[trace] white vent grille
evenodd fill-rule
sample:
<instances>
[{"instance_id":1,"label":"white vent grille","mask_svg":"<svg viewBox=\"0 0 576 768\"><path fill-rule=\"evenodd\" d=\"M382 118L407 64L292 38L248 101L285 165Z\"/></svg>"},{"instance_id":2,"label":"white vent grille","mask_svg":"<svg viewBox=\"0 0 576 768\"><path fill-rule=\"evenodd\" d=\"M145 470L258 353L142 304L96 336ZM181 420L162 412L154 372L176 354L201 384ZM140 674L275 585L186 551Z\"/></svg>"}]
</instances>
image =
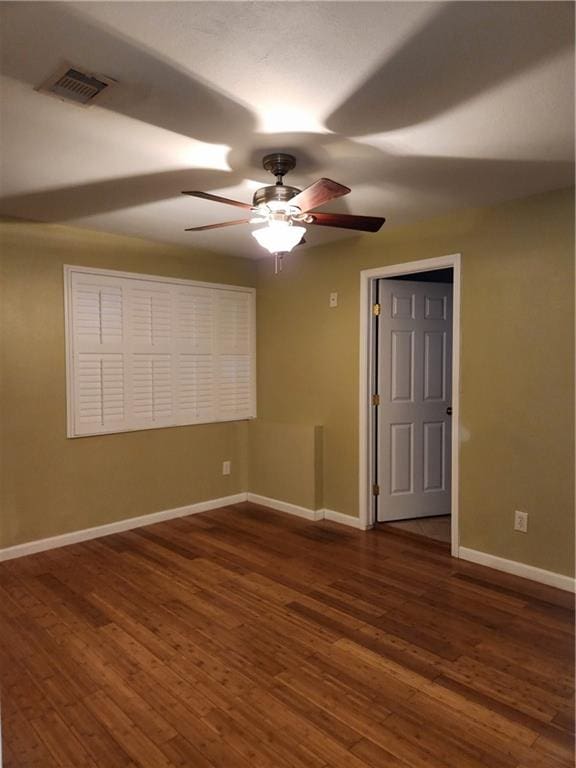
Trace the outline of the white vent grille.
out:
<instances>
[{"instance_id":1,"label":"white vent grille","mask_svg":"<svg viewBox=\"0 0 576 768\"><path fill-rule=\"evenodd\" d=\"M67 65L60 69L36 90L53 95L61 99L81 105L88 105L92 103L106 90L115 83L114 79L82 71L78 68Z\"/></svg>"}]
</instances>

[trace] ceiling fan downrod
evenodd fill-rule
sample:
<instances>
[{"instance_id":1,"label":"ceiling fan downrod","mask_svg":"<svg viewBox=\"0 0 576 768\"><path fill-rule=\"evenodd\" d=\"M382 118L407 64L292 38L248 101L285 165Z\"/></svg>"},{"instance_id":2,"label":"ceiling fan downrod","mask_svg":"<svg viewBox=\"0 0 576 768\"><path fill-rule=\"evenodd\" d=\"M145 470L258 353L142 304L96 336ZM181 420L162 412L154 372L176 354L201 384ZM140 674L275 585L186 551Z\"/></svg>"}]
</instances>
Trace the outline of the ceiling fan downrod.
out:
<instances>
[{"instance_id":1,"label":"ceiling fan downrod","mask_svg":"<svg viewBox=\"0 0 576 768\"><path fill-rule=\"evenodd\" d=\"M274 153L271 153L265 156L262 162L264 169L273 174L276 178L276 185L281 186L283 185L283 176L296 167L296 157L287 153L278 152Z\"/></svg>"},{"instance_id":2,"label":"ceiling fan downrod","mask_svg":"<svg viewBox=\"0 0 576 768\"><path fill-rule=\"evenodd\" d=\"M283 177L296 166L296 158L292 155L285 153L277 152L266 155L263 159L262 164L264 168L277 178L275 185L266 186L256 190L253 196L253 208L257 209L261 206L268 206L271 202L276 209L285 209L289 201L300 193L300 189L284 184ZM299 211L293 210L294 215Z\"/></svg>"}]
</instances>

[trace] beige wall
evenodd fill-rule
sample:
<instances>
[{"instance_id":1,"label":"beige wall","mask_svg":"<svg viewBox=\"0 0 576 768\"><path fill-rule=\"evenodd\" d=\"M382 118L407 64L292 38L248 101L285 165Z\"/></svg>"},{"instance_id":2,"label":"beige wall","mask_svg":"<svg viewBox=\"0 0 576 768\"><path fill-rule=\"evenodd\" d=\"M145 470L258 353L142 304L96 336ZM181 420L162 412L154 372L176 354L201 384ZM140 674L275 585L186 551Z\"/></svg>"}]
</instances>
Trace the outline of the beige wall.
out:
<instances>
[{"instance_id":1,"label":"beige wall","mask_svg":"<svg viewBox=\"0 0 576 768\"><path fill-rule=\"evenodd\" d=\"M300 249L286 259L284 272L275 277L270 259L253 262L59 226L6 222L0 228L3 292L2 308L2 388L0 395L2 467L0 547L248 490L311 508L325 508L352 515L358 515L358 397L359 273L361 269L462 252L461 418L466 437L461 446L461 483L460 494L462 545L564 574L573 574L574 511L573 378L574 323L573 192L562 191L482 210L472 211L317 248ZM173 428L66 440L64 330L62 265L66 263L244 285L258 285L258 421ZM525 509L531 517L527 536L512 531L513 509ZM328 292L339 291L339 307L328 308ZM232 476L221 476L221 461L232 460Z\"/></svg>"},{"instance_id":2,"label":"beige wall","mask_svg":"<svg viewBox=\"0 0 576 768\"><path fill-rule=\"evenodd\" d=\"M323 463L322 458L323 440L322 427L298 424L270 423L259 418L249 423L248 460L248 489L253 493L313 510L322 508Z\"/></svg>"},{"instance_id":3,"label":"beige wall","mask_svg":"<svg viewBox=\"0 0 576 768\"><path fill-rule=\"evenodd\" d=\"M574 524L574 377L574 295L573 191L560 191L482 210L470 211L403 228L385 229L380 233L291 254L280 276L274 276L270 260L259 261L258 303L259 417L268 422L323 426L324 440L323 506L350 515L358 515L358 408L359 270L460 252L462 256L461 418L466 437L461 444L461 477L460 481L461 545L564 574L573 574ZM515 508L529 512L529 533L514 533L512 525ZM339 291L339 308L328 308L329 291Z\"/></svg>"},{"instance_id":4,"label":"beige wall","mask_svg":"<svg viewBox=\"0 0 576 768\"><path fill-rule=\"evenodd\" d=\"M0 505L0 546L6 546L244 491L247 483L247 423L237 422L161 429L68 440L66 434L63 263L242 285L254 285L255 265L251 261L71 228L11 221L0 224L0 255L2 266L2 387L0 399L2 467ZM232 460L232 475L222 477L221 462Z\"/></svg>"}]
</instances>

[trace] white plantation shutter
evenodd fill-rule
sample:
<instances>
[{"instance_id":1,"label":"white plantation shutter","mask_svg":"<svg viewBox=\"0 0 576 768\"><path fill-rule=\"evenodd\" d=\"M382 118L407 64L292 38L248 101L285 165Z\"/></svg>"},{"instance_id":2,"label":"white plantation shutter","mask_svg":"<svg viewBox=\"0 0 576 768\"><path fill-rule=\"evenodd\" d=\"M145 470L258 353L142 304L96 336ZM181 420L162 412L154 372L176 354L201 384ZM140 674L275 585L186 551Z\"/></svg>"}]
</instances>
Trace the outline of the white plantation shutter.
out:
<instances>
[{"instance_id":1,"label":"white plantation shutter","mask_svg":"<svg viewBox=\"0 0 576 768\"><path fill-rule=\"evenodd\" d=\"M173 424L173 394L174 386L172 370L172 354L156 354L134 353L132 357L132 401L133 415L136 423L148 426L161 426Z\"/></svg>"},{"instance_id":2,"label":"white plantation shutter","mask_svg":"<svg viewBox=\"0 0 576 768\"><path fill-rule=\"evenodd\" d=\"M65 267L66 286L69 437L217 421L245 419L255 417L255 291L248 288L211 285L82 268Z\"/></svg>"},{"instance_id":3,"label":"white plantation shutter","mask_svg":"<svg viewBox=\"0 0 576 768\"><path fill-rule=\"evenodd\" d=\"M76 277L72 294L72 344L74 352L72 362L75 386L72 401L74 413L74 432L79 435L96 432L123 430L126 421L125 404L126 396L125 373L124 335L125 296L123 287L108 277L97 278L89 274L81 274Z\"/></svg>"},{"instance_id":4,"label":"white plantation shutter","mask_svg":"<svg viewBox=\"0 0 576 768\"><path fill-rule=\"evenodd\" d=\"M161 284L156 286L152 283L148 284L144 281L134 281L135 285L130 285L129 291L130 299L130 333L133 344L152 349L171 344L172 337L172 294L170 286Z\"/></svg>"},{"instance_id":5,"label":"white plantation shutter","mask_svg":"<svg viewBox=\"0 0 576 768\"><path fill-rule=\"evenodd\" d=\"M74 296L73 313L75 331L79 342L100 344L121 343L123 336L123 303L122 288L105 281L95 282L87 277L78 282Z\"/></svg>"},{"instance_id":6,"label":"white plantation shutter","mask_svg":"<svg viewBox=\"0 0 576 768\"><path fill-rule=\"evenodd\" d=\"M230 418L245 418L252 413L255 384L254 377L252 347L253 305L248 294L223 294L217 296L218 314L218 373L218 404L220 413Z\"/></svg>"},{"instance_id":7,"label":"white plantation shutter","mask_svg":"<svg viewBox=\"0 0 576 768\"><path fill-rule=\"evenodd\" d=\"M216 314L217 290L182 286L177 290L176 303L176 336L177 354L178 408L180 423L188 423L192 421L211 421L217 419L216 374L215 366Z\"/></svg>"},{"instance_id":8,"label":"white plantation shutter","mask_svg":"<svg viewBox=\"0 0 576 768\"><path fill-rule=\"evenodd\" d=\"M78 431L82 433L97 430L101 426L122 425L125 417L124 404L125 395L124 376L124 363L122 354L79 353L77 357L77 377L78 381L77 402L77 415Z\"/></svg>"},{"instance_id":9,"label":"white plantation shutter","mask_svg":"<svg viewBox=\"0 0 576 768\"><path fill-rule=\"evenodd\" d=\"M130 369L130 401L132 408L132 419L135 425L144 427L161 426L171 426L174 422L174 394L175 384L173 372L173 327L172 288L170 284L135 279L128 281L127 298L129 309L128 337L130 344L128 361Z\"/></svg>"}]
</instances>

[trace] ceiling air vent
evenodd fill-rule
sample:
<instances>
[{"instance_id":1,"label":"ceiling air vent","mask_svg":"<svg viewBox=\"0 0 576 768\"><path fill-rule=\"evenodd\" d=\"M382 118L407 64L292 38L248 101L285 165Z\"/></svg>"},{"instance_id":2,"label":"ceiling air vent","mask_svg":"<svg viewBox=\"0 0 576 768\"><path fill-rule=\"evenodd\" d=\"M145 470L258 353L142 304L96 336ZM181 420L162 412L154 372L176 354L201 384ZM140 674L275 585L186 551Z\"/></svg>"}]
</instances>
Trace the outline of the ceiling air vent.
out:
<instances>
[{"instance_id":1,"label":"ceiling air vent","mask_svg":"<svg viewBox=\"0 0 576 768\"><path fill-rule=\"evenodd\" d=\"M66 64L36 90L50 94L63 100L72 102L79 105L89 105L95 102L101 94L116 82L111 78L82 71L77 68Z\"/></svg>"}]
</instances>

